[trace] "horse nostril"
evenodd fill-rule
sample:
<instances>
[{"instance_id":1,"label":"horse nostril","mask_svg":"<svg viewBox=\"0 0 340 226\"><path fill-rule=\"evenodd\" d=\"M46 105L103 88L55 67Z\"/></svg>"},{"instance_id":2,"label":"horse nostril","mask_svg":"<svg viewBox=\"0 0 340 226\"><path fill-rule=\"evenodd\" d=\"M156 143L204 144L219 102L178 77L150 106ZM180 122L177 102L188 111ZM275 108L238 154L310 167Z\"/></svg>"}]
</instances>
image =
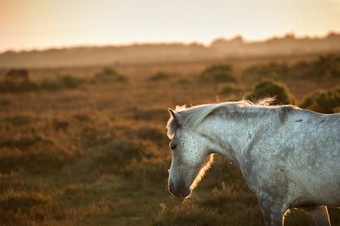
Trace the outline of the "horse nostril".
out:
<instances>
[{"instance_id":1,"label":"horse nostril","mask_svg":"<svg viewBox=\"0 0 340 226\"><path fill-rule=\"evenodd\" d=\"M190 195L191 191L191 189L189 188L182 188L180 192L181 197L185 198L186 197Z\"/></svg>"},{"instance_id":2,"label":"horse nostril","mask_svg":"<svg viewBox=\"0 0 340 226\"><path fill-rule=\"evenodd\" d=\"M170 149L172 150L176 149L177 145L175 144L170 144Z\"/></svg>"},{"instance_id":3,"label":"horse nostril","mask_svg":"<svg viewBox=\"0 0 340 226\"><path fill-rule=\"evenodd\" d=\"M176 197L184 198L188 196L189 194L190 196L191 190L191 189L187 187L183 186L174 186L174 184L173 183L169 183L168 188L169 192Z\"/></svg>"}]
</instances>

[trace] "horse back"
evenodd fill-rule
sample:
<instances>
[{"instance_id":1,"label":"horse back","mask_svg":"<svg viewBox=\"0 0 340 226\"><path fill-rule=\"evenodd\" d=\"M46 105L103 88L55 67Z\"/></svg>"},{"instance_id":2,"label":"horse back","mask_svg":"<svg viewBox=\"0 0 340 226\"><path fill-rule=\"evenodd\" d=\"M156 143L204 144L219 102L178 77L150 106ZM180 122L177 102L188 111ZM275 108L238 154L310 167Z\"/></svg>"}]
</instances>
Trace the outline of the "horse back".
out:
<instances>
[{"instance_id":1,"label":"horse back","mask_svg":"<svg viewBox=\"0 0 340 226\"><path fill-rule=\"evenodd\" d=\"M336 205L340 205L340 114L320 114L308 111L302 110L289 119L286 126L291 127L290 133L281 145L283 150L285 169L287 176L291 182L297 184L317 202L325 202L322 204Z\"/></svg>"}]
</instances>

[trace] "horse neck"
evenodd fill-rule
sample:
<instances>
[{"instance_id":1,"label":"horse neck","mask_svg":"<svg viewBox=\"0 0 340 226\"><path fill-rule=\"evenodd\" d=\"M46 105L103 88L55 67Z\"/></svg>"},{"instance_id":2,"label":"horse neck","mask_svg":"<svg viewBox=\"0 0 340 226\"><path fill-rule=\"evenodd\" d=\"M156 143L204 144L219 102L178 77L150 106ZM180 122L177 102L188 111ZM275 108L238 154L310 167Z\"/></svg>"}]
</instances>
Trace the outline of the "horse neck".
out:
<instances>
[{"instance_id":1,"label":"horse neck","mask_svg":"<svg viewBox=\"0 0 340 226\"><path fill-rule=\"evenodd\" d=\"M208 138L213 146L213 152L214 152L224 157L239 167L243 152L245 149L253 139L258 139L257 134L265 129L272 120L273 112L268 109L251 107L253 108L243 108L228 112L220 112L206 119L201 126L204 136Z\"/></svg>"}]
</instances>

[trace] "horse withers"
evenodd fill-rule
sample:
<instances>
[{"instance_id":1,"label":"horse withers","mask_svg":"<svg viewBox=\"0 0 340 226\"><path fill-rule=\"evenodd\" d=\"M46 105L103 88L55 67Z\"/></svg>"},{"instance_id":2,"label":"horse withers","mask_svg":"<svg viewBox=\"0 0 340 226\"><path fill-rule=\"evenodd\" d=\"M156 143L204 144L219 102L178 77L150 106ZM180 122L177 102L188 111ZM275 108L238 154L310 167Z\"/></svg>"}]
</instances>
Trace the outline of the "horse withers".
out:
<instances>
[{"instance_id":1,"label":"horse withers","mask_svg":"<svg viewBox=\"0 0 340 226\"><path fill-rule=\"evenodd\" d=\"M284 220L283 216L289 208L299 208L303 210L313 225L330 225L327 206L340 206L340 114L321 114L291 106L269 106L268 101L262 101L261 105L245 101L202 105L174 111L169 109L171 114L167 126L167 135L171 139L170 146L172 153L171 166L169 172L168 186L170 193L177 197L187 197L198 183L211 163L215 152L239 167L248 185L258 198L266 225L283 225Z\"/></svg>"}]
</instances>

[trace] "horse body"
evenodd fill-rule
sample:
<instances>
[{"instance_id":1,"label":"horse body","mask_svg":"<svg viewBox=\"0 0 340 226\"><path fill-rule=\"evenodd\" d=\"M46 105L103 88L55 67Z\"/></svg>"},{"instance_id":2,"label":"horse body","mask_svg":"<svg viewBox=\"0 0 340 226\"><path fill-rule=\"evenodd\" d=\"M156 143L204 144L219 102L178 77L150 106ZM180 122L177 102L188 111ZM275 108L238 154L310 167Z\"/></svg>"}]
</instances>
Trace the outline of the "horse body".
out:
<instances>
[{"instance_id":1,"label":"horse body","mask_svg":"<svg viewBox=\"0 0 340 226\"><path fill-rule=\"evenodd\" d=\"M171 145L173 152L169 178L169 191L178 196L187 196L198 182L210 162L212 153L217 153L228 159L240 168L247 183L257 196L267 225L282 225L282 217L289 208L298 207L304 210L311 221L318 225L329 224L327 207L322 205L340 206L340 114L324 115L305 110L298 109L292 106L272 107L257 106L242 102L221 104L200 106L177 112L171 111L172 117L168 123L168 136L172 138Z\"/></svg>"}]
</instances>

